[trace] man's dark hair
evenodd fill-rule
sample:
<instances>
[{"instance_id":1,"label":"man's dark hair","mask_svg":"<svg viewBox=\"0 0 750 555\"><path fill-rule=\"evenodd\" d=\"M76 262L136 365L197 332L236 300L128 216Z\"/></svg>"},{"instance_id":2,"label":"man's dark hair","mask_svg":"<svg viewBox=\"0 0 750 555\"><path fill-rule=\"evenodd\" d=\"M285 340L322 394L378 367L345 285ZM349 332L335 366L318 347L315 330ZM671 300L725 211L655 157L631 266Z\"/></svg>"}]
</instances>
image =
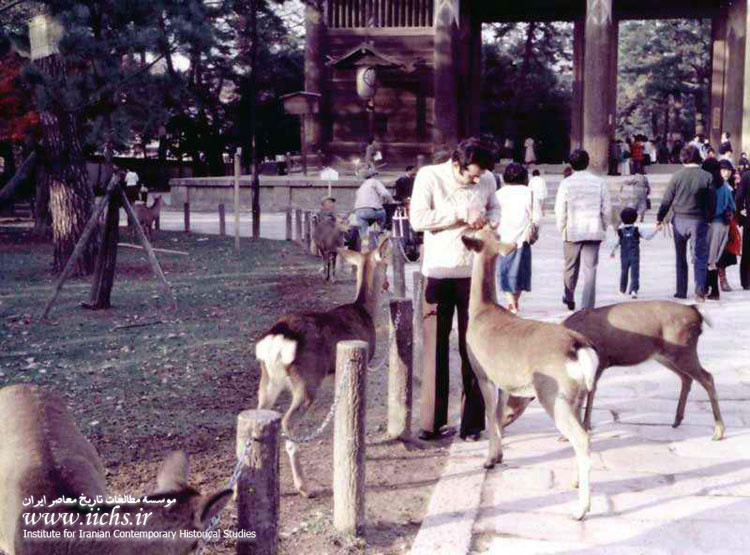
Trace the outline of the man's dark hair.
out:
<instances>
[{"instance_id":1,"label":"man's dark hair","mask_svg":"<svg viewBox=\"0 0 750 555\"><path fill-rule=\"evenodd\" d=\"M724 159L719 162L720 168L720 170L727 170L734 171L734 167L731 161L726 159Z\"/></svg>"},{"instance_id":2,"label":"man's dark hair","mask_svg":"<svg viewBox=\"0 0 750 555\"><path fill-rule=\"evenodd\" d=\"M414 166L410 165L406 167L405 171L408 172L412 171L414 168Z\"/></svg>"},{"instance_id":3,"label":"man's dark hair","mask_svg":"<svg viewBox=\"0 0 750 555\"><path fill-rule=\"evenodd\" d=\"M681 163L686 164L700 164L702 161L699 151L694 145L690 144L684 146L680 153L680 159Z\"/></svg>"},{"instance_id":4,"label":"man's dark hair","mask_svg":"<svg viewBox=\"0 0 750 555\"><path fill-rule=\"evenodd\" d=\"M729 132L725 132L726 137L727 139L731 138L731 134Z\"/></svg>"},{"instance_id":5,"label":"man's dark hair","mask_svg":"<svg viewBox=\"0 0 750 555\"><path fill-rule=\"evenodd\" d=\"M570 165L574 171L581 171L586 169L589 165L590 160L589 155L584 149L576 149L571 153L570 158Z\"/></svg>"},{"instance_id":6,"label":"man's dark hair","mask_svg":"<svg viewBox=\"0 0 750 555\"><path fill-rule=\"evenodd\" d=\"M528 171L522 164L516 163L511 163L506 168L503 175L503 180L505 184L519 184L526 185L528 182Z\"/></svg>"},{"instance_id":7,"label":"man's dark hair","mask_svg":"<svg viewBox=\"0 0 750 555\"><path fill-rule=\"evenodd\" d=\"M534 169L532 173L532 176L540 176L540 171L538 169Z\"/></svg>"},{"instance_id":8,"label":"man's dark hair","mask_svg":"<svg viewBox=\"0 0 750 555\"><path fill-rule=\"evenodd\" d=\"M626 225L630 225L634 223L638 217L638 213L635 209L630 207L626 207L621 211L620 216L621 221Z\"/></svg>"},{"instance_id":9,"label":"man's dark hair","mask_svg":"<svg viewBox=\"0 0 750 555\"><path fill-rule=\"evenodd\" d=\"M375 139L375 137L369 137L368 140L368 144L370 144L374 143Z\"/></svg>"},{"instance_id":10,"label":"man's dark hair","mask_svg":"<svg viewBox=\"0 0 750 555\"><path fill-rule=\"evenodd\" d=\"M493 170L495 163L494 161L495 157L491 145L475 137L472 137L461 142L454 151L452 155L452 161L458 164L463 171L471 164L475 164L484 170Z\"/></svg>"}]
</instances>

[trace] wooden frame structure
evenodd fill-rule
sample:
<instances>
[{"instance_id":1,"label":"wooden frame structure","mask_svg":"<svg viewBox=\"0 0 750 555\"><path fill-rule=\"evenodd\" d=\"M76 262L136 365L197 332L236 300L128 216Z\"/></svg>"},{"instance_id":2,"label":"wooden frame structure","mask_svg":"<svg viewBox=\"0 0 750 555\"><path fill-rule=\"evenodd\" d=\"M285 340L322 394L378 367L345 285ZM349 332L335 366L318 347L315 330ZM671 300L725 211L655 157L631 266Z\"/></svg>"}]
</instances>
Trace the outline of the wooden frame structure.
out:
<instances>
[{"instance_id":1,"label":"wooden frame structure","mask_svg":"<svg viewBox=\"0 0 750 555\"><path fill-rule=\"evenodd\" d=\"M604 170L615 123L618 22L629 19L711 18L713 26L711 108L705 119L709 124L711 142L718 145L720 133L730 131L737 151L750 149L750 89L745 96L745 83L750 83L750 64L745 64L750 41L746 41L750 0L703 0L699 2L664 0L649 3L638 0L526 0L522 2L475 0L318 0L307 5L305 66L307 91L321 94L320 112L306 124L307 141L337 158L350 159L358 156L370 129L357 98L352 70L331 68L328 63L366 41L383 54L401 62L404 67L381 72L376 100L379 109L373 129L389 162L412 161L420 154L428 156L450 147L462 138L479 132L481 23L499 21L574 21L574 86L572 111L571 146L587 148L596 169Z\"/></svg>"}]
</instances>

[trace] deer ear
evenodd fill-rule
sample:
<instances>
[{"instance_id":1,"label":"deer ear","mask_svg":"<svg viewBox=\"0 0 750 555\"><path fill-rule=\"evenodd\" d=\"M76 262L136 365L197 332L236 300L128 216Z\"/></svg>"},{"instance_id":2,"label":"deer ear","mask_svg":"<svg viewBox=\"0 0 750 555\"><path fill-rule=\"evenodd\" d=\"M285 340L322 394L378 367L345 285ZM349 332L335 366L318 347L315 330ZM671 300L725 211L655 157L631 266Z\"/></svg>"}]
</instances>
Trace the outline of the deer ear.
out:
<instances>
[{"instance_id":1,"label":"deer ear","mask_svg":"<svg viewBox=\"0 0 750 555\"><path fill-rule=\"evenodd\" d=\"M201 500L201 505L198 511L200 515L200 522L201 528L205 530L210 524L213 517L220 513L229 501L231 498L233 491L230 489L225 489L205 498Z\"/></svg>"},{"instance_id":2,"label":"deer ear","mask_svg":"<svg viewBox=\"0 0 750 555\"><path fill-rule=\"evenodd\" d=\"M376 249L376 259L379 261L386 261L390 259L389 253L390 255L391 242L389 236L385 236L380 240Z\"/></svg>"},{"instance_id":3,"label":"deer ear","mask_svg":"<svg viewBox=\"0 0 750 555\"><path fill-rule=\"evenodd\" d=\"M338 253L344 261L355 266L361 265L363 257L360 253L348 249L338 248Z\"/></svg>"},{"instance_id":4,"label":"deer ear","mask_svg":"<svg viewBox=\"0 0 750 555\"><path fill-rule=\"evenodd\" d=\"M183 451L178 451L171 454L162 464L157 477L157 488L156 493L161 493L177 491L186 487L188 482L189 470L189 463L187 455Z\"/></svg>"},{"instance_id":5,"label":"deer ear","mask_svg":"<svg viewBox=\"0 0 750 555\"><path fill-rule=\"evenodd\" d=\"M466 236L462 236L461 239L466 247L470 250L477 252L481 252L484 246L484 241L474 238Z\"/></svg>"}]
</instances>

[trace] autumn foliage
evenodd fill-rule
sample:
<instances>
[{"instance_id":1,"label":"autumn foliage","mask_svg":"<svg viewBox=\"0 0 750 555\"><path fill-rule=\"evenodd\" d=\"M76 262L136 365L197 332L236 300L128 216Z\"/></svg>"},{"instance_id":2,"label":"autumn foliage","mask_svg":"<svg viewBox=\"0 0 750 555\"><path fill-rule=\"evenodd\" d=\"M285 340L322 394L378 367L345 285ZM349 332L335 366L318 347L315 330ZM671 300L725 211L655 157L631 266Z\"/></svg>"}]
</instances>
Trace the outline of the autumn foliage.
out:
<instances>
[{"instance_id":1,"label":"autumn foliage","mask_svg":"<svg viewBox=\"0 0 750 555\"><path fill-rule=\"evenodd\" d=\"M24 59L12 52L0 57L0 140L13 141L20 141L37 132L39 123L38 114L33 110L32 99L30 92L24 85L22 81L21 72L25 63Z\"/></svg>"}]
</instances>

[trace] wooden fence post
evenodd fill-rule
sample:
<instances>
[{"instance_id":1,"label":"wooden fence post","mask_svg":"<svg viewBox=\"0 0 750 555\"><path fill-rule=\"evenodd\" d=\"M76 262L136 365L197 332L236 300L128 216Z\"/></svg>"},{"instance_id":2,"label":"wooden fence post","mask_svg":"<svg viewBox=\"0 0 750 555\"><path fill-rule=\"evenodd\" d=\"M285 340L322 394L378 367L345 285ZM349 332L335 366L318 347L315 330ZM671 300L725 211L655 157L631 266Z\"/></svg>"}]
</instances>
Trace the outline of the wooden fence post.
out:
<instances>
[{"instance_id":1,"label":"wooden fence post","mask_svg":"<svg viewBox=\"0 0 750 555\"><path fill-rule=\"evenodd\" d=\"M240 187L241 165L241 150L237 149L234 158L234 184L233 182L234 211L235 231L234 229L235 239L235 249L238 253L240 250ZM256 239L254 234L255 226L253 223L253 238Z\"/></svg>"},{"instance_id":2,"label":"wooden fence post","mask_svg":"<svg viewBox=\"0 0 750 555\"><path fill-rule=\"evenodd\" d=\"M311 231L309 245L310 254L314 256L318 255L317 247L313 238L313 233L314 229L317 225L317 218L311 214Z\"/></svg>"},{"instance_id":3,"label":"wooden fence post","mask_svg":"<svg viewBox=\"0 0 750 555\"><path fill-rule=\"evenodd\" d=\"M396 297L403 298L406 296L406 288L404 268L404 258L402 252L403 239L396 237L392 238L391 255L394 280L394 290Z\"/></svg>"},{"instance_id":4,"label":"wooden fence post","mask_svg":"<svg viewBox=\"0 0 750 555\"><path fill-rule=\"evenodd\" d=\"M365 422L366 396L366 377L368 354L368 343L361 341L340 341L337 345L336 372L336 389L339 399L334 418L333 481L333 521L335 529L345 534L356 535L360 533L364 523L365 505Z\"/></svg>"},{"instance_id":5,"label":"wooden fence post","mask_svg":"<svg viewBox=\"0 0 750 555\"><path fill-rule=\"evenodd\" d=\"M308 249L311 242L312 235L311 220L311 215L310 211L304 211L304 231L303 246L306 246Z\"/></svg>"},{"instance_id":6,"label":"wooden fence post","mask_svg":"<svg viewBox=\"0 0 750 555\"><path fill-rule=\"evenodd\" d=\"M298 208L299 209L295 209L295 240L301 243L303 242L302 227L302 210Z\"/></svg>"},{"instance_id":7,"label":"wooden fence post","mask_svg":"<svg viewBox=\"0 0 750 555\"><path fill-rule=\"evenodd\" d=\"M389 355L388 394L388 436L393 439L408 439L411 434L413 358L413 316L412 299L395 299L390 302L390 334L394 339L391 343Z\"/></svg>"},{"instance_id":8,"label":"wooden fence post","mask_svg":"<svg viewBox=\"0 0 750 555\"><path fill-rule=\"evenodd\" d=\"M424 289L424 278L420 270L412 272L413 284L413 373L422 377L423 343L423 306L422 302Z\"/></svg>"},{"instance_id":9,"label":"wooden fence post","mask_svg":"<svg viewBox=\"0 0 750 555\"><path fill-rule=\"evenodd\" d=\"M184 231L187 233L191 232L190 231L190 203L185 201L184 206Z\"/></svg>"},{"instance_id":10,"label":"wooden fence post","mask_svg":"<svg viewBox=\"0 0 750 555\"><path fill-rule=\"evenodd\" d=\"M236 487L237 519L237 531L255 532L255 538L239 538L236 545L236 553L240 555L261 554L275 555L278 551L279 502L280 497L279 476L279 440L281 415L275 411L265 410L246 410L239 414L237 420L236 451L237 458L244 462ZM252 442L250 450L246 451L247 440Z\"/></svg>"},{"instance_id":11,"label":"wooden fence post","mask_svg":"<svg viewBox=\"0 0 750 555\"><path fill-rule=\"evenodd\" d=\"M218 205L219 223L219 233L223 238L226 234L225 204L221 203Z\"/></svg>"},{"instance_id":12,"label":"wooden fence post","mask_svg":"<svg viewBox=\"0 0 750 555\"><path fill-rule=\"evenodd\" d=\"M292 208L289 204L286 209L286 241L292 241Z\"/></svg>"}]
</instances>

